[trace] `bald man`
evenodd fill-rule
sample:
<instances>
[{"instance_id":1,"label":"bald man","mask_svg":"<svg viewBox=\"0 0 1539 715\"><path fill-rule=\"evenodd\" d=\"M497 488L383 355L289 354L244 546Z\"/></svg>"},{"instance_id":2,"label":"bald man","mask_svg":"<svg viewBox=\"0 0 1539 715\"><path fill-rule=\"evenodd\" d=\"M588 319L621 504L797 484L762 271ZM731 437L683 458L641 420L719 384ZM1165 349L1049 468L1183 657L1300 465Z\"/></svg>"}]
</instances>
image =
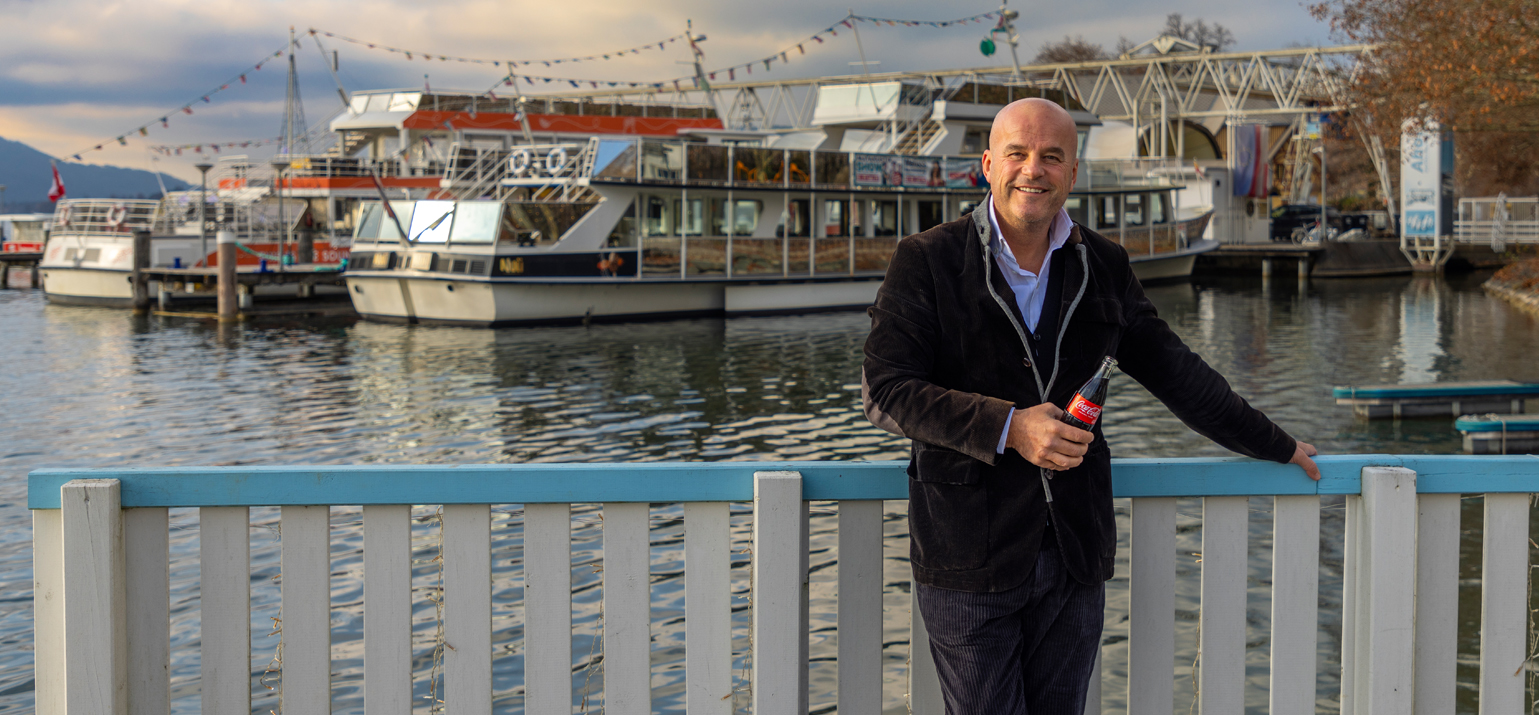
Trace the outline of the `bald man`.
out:
<instances>
[{"instance_id":1,"label":"bald man","mask_svg":"<svg viewBox=\"0 0 1539 715\"><path fill-rule=\"evenodd\" d=\"M992 191L969 216L900 241L874 305L864 364L867 413L874 423L912 439L909 522L915 598L927 626L948 714L955 715L1039 715L1082 712L1102 629L1105 582L1112 574L1117 532L1111 504L1110 455L1099 421L1089 432L1061 423L1062 408L1108 355L1191 428L1239 454L1301 466L1305 475L1318 480L1312 446L1295 440L1231 390L1226 380L1181 342L1147 300L1122 247L1072 221L1063 208L1078 172L1076 124L1062 107L1040 98L1012 102L996 116L982 164Z\"/></svg>"}]
</instances>

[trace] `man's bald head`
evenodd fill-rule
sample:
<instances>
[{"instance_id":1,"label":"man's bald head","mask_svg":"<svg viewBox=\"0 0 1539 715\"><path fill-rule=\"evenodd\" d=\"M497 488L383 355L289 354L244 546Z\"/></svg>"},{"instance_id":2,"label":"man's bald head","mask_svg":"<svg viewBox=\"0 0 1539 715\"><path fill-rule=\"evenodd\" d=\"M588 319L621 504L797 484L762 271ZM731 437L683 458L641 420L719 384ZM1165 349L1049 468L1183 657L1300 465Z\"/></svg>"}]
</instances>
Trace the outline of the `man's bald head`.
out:
<instances>
[{"instance_id":1,"label":"man's bald head","mask_svg":"<svg viewBox=\"0 0 1539 715\"><path fill-rule=\"evenodd\" d=\"M997 113L990 130L990 149L998 151L997 141L1011 130L1024 126L1032 126L1061 131L1066 139L1072 156L1077 156L1077 127L1073 118L1065 108L1050 100L1039 98L1024 98L1010 103Z\"/></svg>"},{"instance_id":2,"label":"man's bald head","mask_svg":"<svg viewBox=\"0 0 1539 715\"><path fill-rule=\"evenodd\" d=\"M990 146L982 158L982 168L989 182L995 208L1007 240L1013 235L1046 246L1048 230L1065 203L1077 177L1077 127L1068 112L1053 102L1038 98L1027 98L1009 104L996 115L990 134Z\"/></svg>"}]
</instances>

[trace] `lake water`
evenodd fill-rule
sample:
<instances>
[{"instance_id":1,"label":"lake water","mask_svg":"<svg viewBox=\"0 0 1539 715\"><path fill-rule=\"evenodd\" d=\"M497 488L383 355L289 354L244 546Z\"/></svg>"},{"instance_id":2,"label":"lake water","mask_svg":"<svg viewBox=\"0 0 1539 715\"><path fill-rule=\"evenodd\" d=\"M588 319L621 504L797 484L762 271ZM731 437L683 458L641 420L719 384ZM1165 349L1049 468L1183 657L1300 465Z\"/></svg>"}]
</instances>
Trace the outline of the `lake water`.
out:
<instances>
[{"instance_id":1,"label":"lake water","mask_svg":"<svg viewBox=\"0 0 1539 715\"><path fill-rule=\"evenodd\" d=\"M38 467L579 461L905 459L908 445L867 425L859 410L859 369L868 320L862 313L488 331L339 322L269 323L223 327L181 318L134 317L123 311L48 306L34 290L0 291L0 383L5 401L0 430L0 714L32 710L30 517L25 507L25 474ZM1294 434L1330 453L1457 453L1461 443L1449 420L1366 423L1332 403L1333 385L1505 378L1539 382L1539 322L1480 291L1480 275L1439 279L1410 277L1260 286L1255 279L1210 280L1149 290L1163 317L1241 393ZM653 508L653 683L656 708L682 712L682 524L677 506ZM361 519L356 508L333 508L333 647L335 710L361 713ZM495 702L499 712L523 709L520 509L494 509ZM1117 457L1218 456L1226 452L1192 433L1129 378L1118 376L1106 411L1107 431ZM574 702L593 712L603 705L601 668L595 668L602 541L596 507L574 511ZM196 510L172 511L173 709L198 712ZM903 502L888 502L886 557L885 708L902 710L907 654L907 546ZM1176 710L1190 709L1196 640L1201 502L1182 501L1178 518ZM1271 499L1252 499L1247 705L1254 713L1266 710ZM1322 526L1319 709L1334 713L1339 643L1341 507L1327 500ZM424 597L436 586L436 511L419 507L414 524L416 694L425 713L435 673L436 613ZM277 645L277 510L253 509L253 670L267 670ZM1461 710L1473 711L1478 618L1480 502L1467 498L1460 622ZM1109 707L1123 705L1126 668L1126 531L1116 579L1109 583L1104 696ZM813 611L831 606L838 569L831 509L813 506ZM813 712L831 711L836 674L832 620L813 623ZM747 647L747 552L734 549L735 637L740 652ZM258 682L253 710L277 709L276 695ZM740 508L733 518L734 539L746 543L750 515ZM741 659L734 676L747 686Z\"/></svg>"}]
</instances>

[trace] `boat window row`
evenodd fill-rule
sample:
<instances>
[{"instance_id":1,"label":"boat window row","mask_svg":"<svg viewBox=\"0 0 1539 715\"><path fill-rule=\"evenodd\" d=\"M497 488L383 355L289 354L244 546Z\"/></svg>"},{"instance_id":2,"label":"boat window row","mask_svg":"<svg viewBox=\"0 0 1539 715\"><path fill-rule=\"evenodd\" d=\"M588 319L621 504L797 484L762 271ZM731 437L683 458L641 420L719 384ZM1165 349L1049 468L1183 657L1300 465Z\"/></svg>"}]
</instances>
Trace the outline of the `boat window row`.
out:
<instances>
[{"instance_id":1,"label":"boat window row","mask_svg":"<svg viewBox=\"0 0 1539 715\"><path fill-rule=\"evenodd\" d=\"M675 183L704 186L895 189L976 191L987 186L979 159L970 157L940 157L801 150L622 139L599 140L594 156L592 178L610 182Z\"/></svg>"}]
</instances>

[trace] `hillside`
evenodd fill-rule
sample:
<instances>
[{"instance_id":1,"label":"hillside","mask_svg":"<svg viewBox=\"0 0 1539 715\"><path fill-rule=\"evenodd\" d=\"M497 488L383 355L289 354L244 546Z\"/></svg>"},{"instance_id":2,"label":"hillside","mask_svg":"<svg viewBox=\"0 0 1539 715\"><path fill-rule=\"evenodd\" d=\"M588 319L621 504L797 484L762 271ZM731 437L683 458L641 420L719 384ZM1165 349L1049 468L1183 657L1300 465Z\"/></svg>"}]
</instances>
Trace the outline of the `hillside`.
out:
<instances>
[{"instance_id":1,"label":"hillside","mask_svg":"<svg viewBox=\"0 0 1539 715\"><path fill-rule=\"evenodd\" d=\"M50 156L22 143L0 138L0 183L6 186L3 198L6 212L52 211L47 196L51 181ZM144 170L61 161L57 164L69 198L147 198L159 196L161 189L155 174ZM187 183L166 174L160 174L168 191L190 188Z\"/></svg>"}]
</instances>

